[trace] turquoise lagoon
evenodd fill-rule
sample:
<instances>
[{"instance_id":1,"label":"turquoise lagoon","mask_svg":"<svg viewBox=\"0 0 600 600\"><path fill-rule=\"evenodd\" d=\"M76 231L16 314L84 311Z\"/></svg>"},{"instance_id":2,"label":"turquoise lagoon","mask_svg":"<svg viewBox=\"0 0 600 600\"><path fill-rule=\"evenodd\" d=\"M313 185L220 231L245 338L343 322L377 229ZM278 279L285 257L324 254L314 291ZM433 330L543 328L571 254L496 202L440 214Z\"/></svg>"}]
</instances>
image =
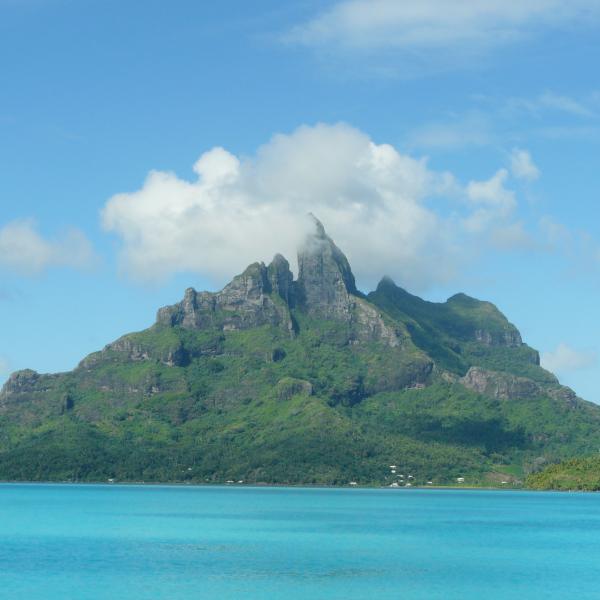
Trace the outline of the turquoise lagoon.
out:
<instances>
[{"instance_id":1,"label":"turquoise lagoon","mask_svg":"<svg viewBox=\"0 0 600 600\"><path fill-rule=\"evenodd\" d=\"M438 599L600 599L600 495L514 492L507 491L324 489L226 487L6 484L0 486L0 597L12 600L129 600L248 599L267 600Z\"/></svg>"}]
</instances>

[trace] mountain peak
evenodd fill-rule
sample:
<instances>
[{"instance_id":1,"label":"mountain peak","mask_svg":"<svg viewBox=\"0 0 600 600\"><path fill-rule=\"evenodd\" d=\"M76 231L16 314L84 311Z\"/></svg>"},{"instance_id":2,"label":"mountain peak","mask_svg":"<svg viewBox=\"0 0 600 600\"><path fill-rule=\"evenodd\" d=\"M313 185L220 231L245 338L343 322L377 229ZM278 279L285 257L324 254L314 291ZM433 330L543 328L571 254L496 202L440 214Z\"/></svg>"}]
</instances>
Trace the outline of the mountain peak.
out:
<instances>
[{"instance_id":1,"label":"mountain peak","mask_svg":"<svg viewBox=\"0 0 600 600\"><path fill-rule=\"evenodd\" d=\"M315 230L310 234L320 239L327 239L328 237L326 233L325 229L321 221L310 211L307 215Z\"/></svg>"},{"instance_id":2,"label":"mountain peak","mask_svg":"<svg viewBox=\"0 0 600 600\"><path fill-rule=\"evenodd\" d=\"M293 281L293 277L287 260L280 254L276 254L267 269L268 276L272 291L276 292L290 308L294 306Z\"/></svg>"},{"instance_id":3,"label":"mountain peak","mask_svg":"<svg viewBox=\"0 0 600 600\"><path fill-rule=\"evenodd\" d=\"M377 291L382 290L389 288L390 288L394 289L398 287L394 280L389 276L388 275L384 275L379 282L376 289Z\"/></svg>"},{"instance_id":4,"label":"mountain peak","mask_svg":"<svg viewBox=\"0 0 600 600\"><path fill-rule=\"evenodd\" d=\"M323 225L314 215L308 214L315 228L308 234L298 252L298 286L302 303L309 312L321 314L323 316L341 316L348 315L351 301L350 295L359 295L350 265L346 257L327 234Z\"/></svg>"}]
</instances>

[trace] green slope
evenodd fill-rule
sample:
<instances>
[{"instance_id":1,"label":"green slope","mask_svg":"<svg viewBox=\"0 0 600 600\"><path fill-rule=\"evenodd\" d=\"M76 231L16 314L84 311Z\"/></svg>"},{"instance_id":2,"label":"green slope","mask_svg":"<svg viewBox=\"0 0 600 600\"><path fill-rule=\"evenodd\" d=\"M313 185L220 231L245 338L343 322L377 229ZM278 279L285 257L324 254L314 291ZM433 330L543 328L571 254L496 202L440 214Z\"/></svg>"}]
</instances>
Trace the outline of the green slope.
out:
<instances>
[{"instance_id":1,"label":"green slope","mask_svg":"<svg viewBox=\"0 0 600 600\"><path fill-rule=\"evenodd\" d=\"M33 397L4 412L0 421L3 433L0 474L3 479L192 481L196 482L238 480L261 482L344 484L354 479L369 485L390 482L388 464L396 464L413 475L416 483L451 483L463 475L473 484L494 481L494 472L519 475L541 456L554 459L589 450L600 429L600 416L594 406L583 403L574 408L548 398L533 398L517 402L493 400L431 374L424 388L406 389L407 382L427 363L418 350L394 352L378 345L348 346L343 327L305 320L300 334L292 340L277 328L267 326L235 333L197 332L159 327L126 337L149 359L132 362L128 353L111 350L89 357L76 371L48 380L42 398ZM161 361L178 348L192 356L184 366L168 366Z\"/></svg>"},{"instance_id":2,"label":"green slope","mask_svg":"<svg viewBox=\"0 0 600 600\"><path fill-rule=\"evenodd\" d=\"M525 482L530 489L544 490L577 491L600 491L600 455L587 457L573 458L548 466L540 472L530 475Z\"/></svg>"},{"instance_id":3,"label":"green slope","mask_svg":"<svg viewBox=\"0 0 600 600\"><path fill-rule=\"evenodd\" d=\"M376 290L368 295L368 299L391 316L406 325L414 342L434 359L439 366L458 375L464 375L471 366L478 366L497 371L504 371L548 384L556 383L556 377L539 367L539 354L522 342L518 331L492 303L481 301L462 294L457 294L444 303L435 303L422 300L397 286L389 279L384 278Z\"/></svg>"}]
</instances>

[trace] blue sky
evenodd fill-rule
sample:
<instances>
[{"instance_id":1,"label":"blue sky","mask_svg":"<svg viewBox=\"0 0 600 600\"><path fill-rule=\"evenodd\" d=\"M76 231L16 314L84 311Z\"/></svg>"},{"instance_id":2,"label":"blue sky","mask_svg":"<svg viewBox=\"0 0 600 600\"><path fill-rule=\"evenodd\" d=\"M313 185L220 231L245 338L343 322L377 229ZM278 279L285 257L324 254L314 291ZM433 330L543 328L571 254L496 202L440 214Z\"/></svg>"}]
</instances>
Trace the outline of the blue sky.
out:
<instances>
[{"instance_id":1,"label":"blue sky","mask_svg":"<svg viewBox=\"0 0 600 600\"><path fill-rule=\"evenodd\" d=\"M253 260L267 260L278 249L290 257L302 231L302 215L312 209L349 257L362 289L370 290L384 273L409 290L435 301L460 291L495 302L520 329L526 341L542 352L545 364L586 399L600 402L600 321L596 316L600 283L600 83L596 66L600 61L600 1L575 0L568 5L554 0L472 0L468 2L365 0L330 2L223 1L219 3L107 0L0 0L0 381L12 370L28 367L44 372L72 369L81 358L124 333L151 325L158 306L179 301L186 286L214 290Z\"/></svg>"}]
</instances>

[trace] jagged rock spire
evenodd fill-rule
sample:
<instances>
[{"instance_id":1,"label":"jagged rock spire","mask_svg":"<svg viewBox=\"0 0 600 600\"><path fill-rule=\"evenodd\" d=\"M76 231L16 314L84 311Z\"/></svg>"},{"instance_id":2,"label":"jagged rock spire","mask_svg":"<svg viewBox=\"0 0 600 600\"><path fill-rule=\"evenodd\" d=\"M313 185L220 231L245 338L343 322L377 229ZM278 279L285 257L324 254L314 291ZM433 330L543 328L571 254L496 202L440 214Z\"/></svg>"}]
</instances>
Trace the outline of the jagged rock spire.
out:
<instances>
[{"instance_id":1,"label":"jagged rock spire","mask_svg":"<svg viewBox=\"0 0 600 600\"><path fill-rule=\"evenodd\" d=\"M343 253L326 233L322 224L314 215L308 214L314 226L313 231L308 235L298 253L298 261L299 271L297 284L299 303L309 312L325 316L348 317L352 301L351 296L358 295L354 277L347 259Z\"/></svg>"},{"instance_id":2,"label":"jagged rock spire","mask_svg":"<svg viewBox=\"0 0 600 600\"><path fill-rule=\"evenodd\" d=\"M285 293L285 285L287 262L282 256L280 260L276 260L275 265L268 268L262 263L254 263L248 266L243 273L237 276L218 293L198 292L191 288L186 291L183 301L175 305L160 309L157 318L159 325L179 326L189 329L203 329L217 326L225 330L247 329L267 324L281 325L292 331L291 318L287 307L275 303L270 295L274 289L281 295Z\"/></svg>"},{"instance_id":3,"label":"jagged rock spire","mask_svg":"<svg viewBox=\"0 0 600 600\"><path fill-rule=\"evenodd\" d=\"M292 331L293 319L290 310L296 307L312 315L324 318L335 318L350 322L357 297L363 297L357 290L354 277L346 257L327 234L321 222L312 215L308 215L312 224L312 231L306 238L298 253L299 272L297 281L293 280L288 261L278 253L268 267L261 263L253 263L218 293L198 292L188 289L182 302L160 310L157 319L160 324L195 329L218 326L225 330L250 328L266 324L281 325Z\"/></svg>"},{"instance_id":4,"label":"jagged rock spire","mask_svg":"<svg viewBox=\"0 0 600 600\"><path fill-rule=\"evenodd\" d=\"M288 261L280 254L276 254L272 261L267 268L268 278L273 292L277 293L291 309L295 304L294 300L293 278Z\"/></svg>"}]
</instances>

